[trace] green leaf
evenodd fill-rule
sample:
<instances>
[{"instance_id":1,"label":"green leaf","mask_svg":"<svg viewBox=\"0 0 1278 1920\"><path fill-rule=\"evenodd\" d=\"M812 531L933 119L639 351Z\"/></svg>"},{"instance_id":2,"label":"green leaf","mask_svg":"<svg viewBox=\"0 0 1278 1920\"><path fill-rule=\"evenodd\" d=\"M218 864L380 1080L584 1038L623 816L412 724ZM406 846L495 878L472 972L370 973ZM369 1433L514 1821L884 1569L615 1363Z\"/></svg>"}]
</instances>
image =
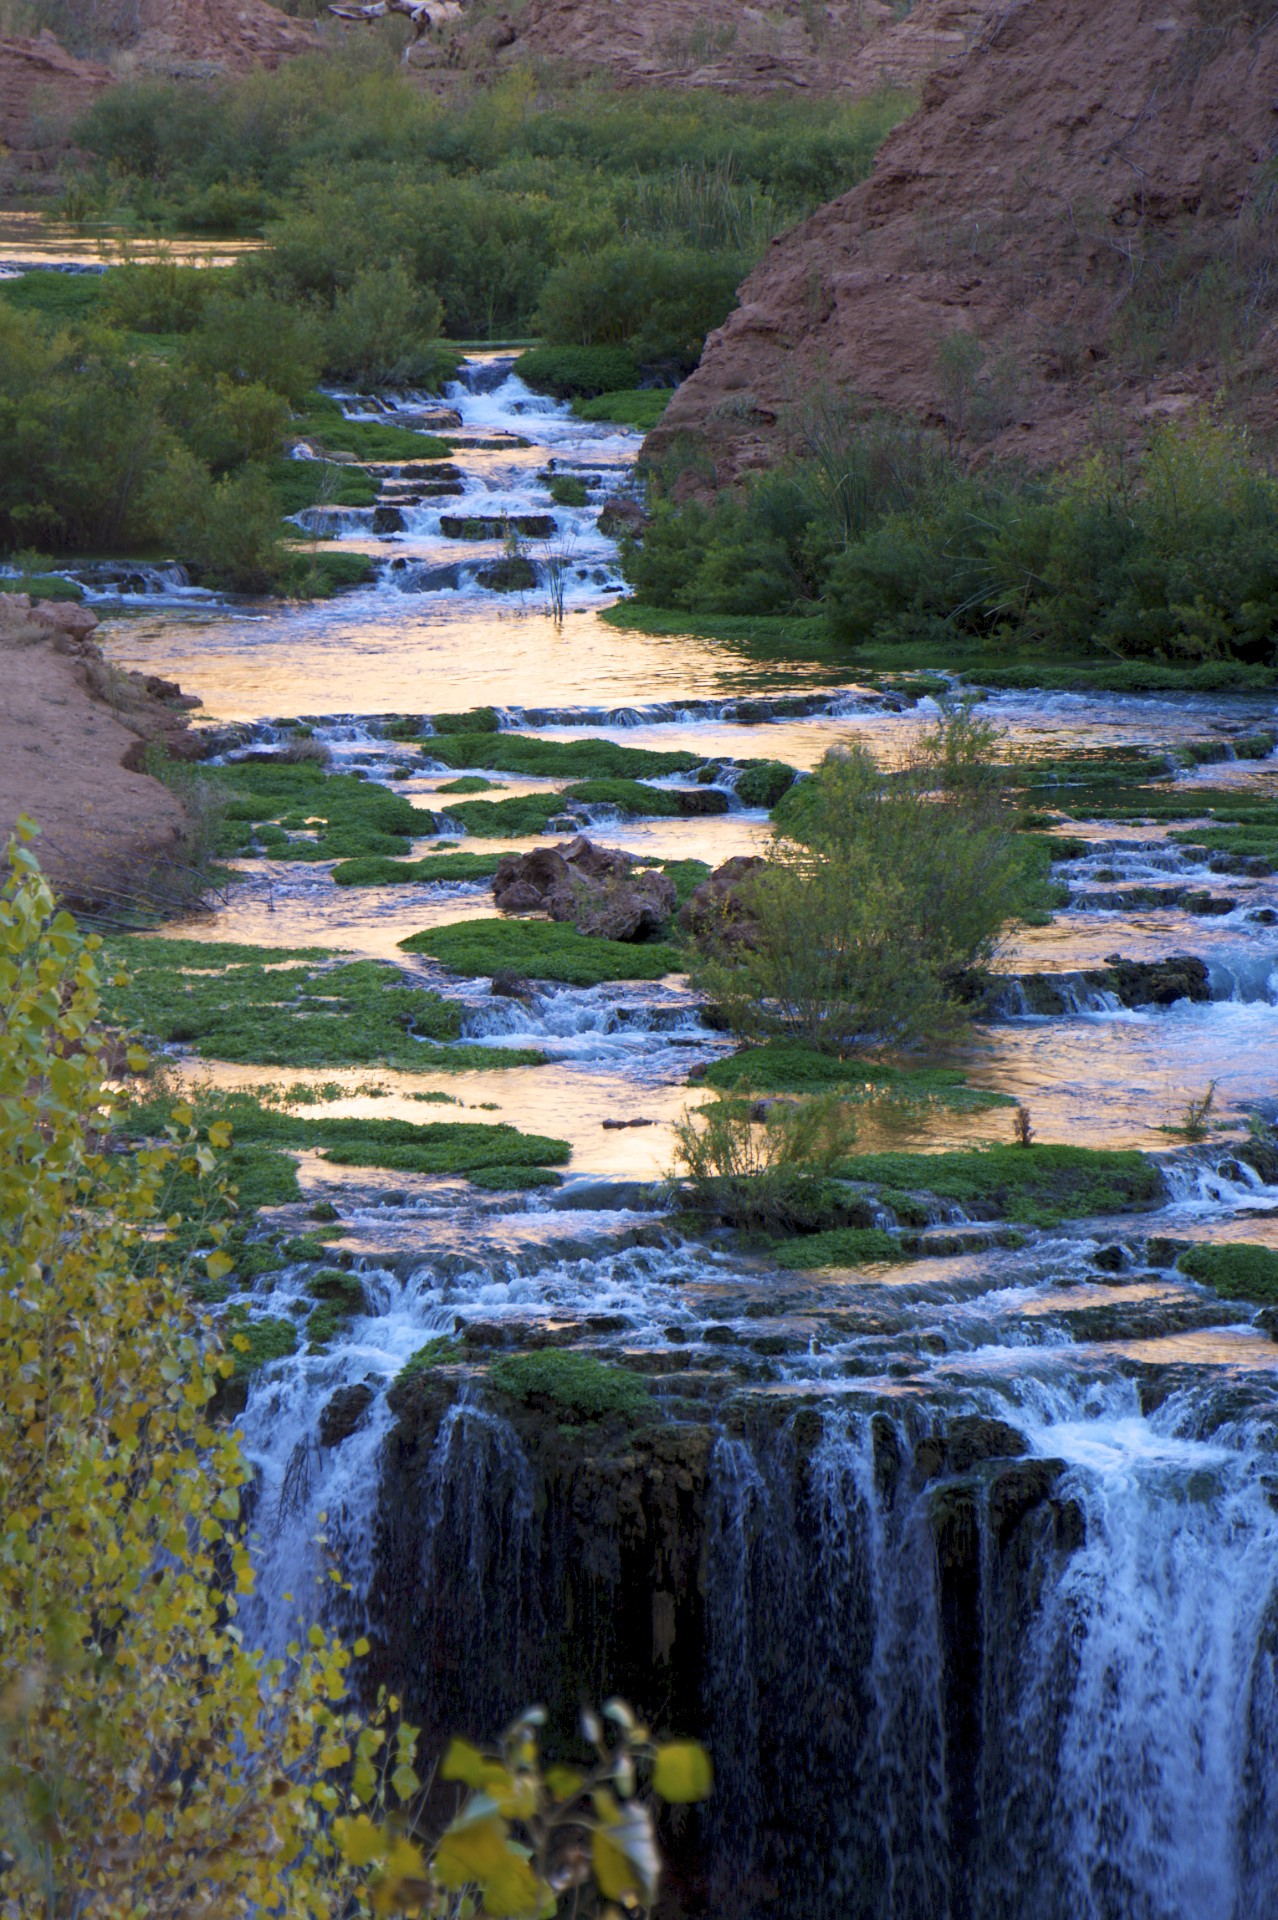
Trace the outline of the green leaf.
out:
<instances>
[{"instance_id":1,"label":"green leaf","mask_svg":"<svg viewBox=\"0 0 1278 1920\"><path fill-rule=\"evenodd\" d=\"M685 1804L704 1800L711 1794L713 1786L713 1772L709 1754L696 1742L673 1742L658 1748L653 1779L654 1790L663 1799L672 1804Z\"/></svg>"}]
</instances>

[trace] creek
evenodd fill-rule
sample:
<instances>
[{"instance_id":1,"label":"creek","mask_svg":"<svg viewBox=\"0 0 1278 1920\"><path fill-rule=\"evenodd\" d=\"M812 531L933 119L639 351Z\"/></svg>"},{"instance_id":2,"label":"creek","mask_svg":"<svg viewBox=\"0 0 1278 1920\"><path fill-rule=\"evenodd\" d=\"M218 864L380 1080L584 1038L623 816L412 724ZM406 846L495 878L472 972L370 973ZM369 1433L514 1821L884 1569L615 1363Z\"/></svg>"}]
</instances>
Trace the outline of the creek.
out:
<instances>
[{"instance_id":1,"label":"creek","mask_svg":"<svg viewBox=\"0 0 1278 1920\"><path fill-rule=\"evenodd\" d=\"M1054 1013L1022 994L957 1057L974 1085L1026 1101L1041 1140L1162 1154L1163 1196L1152 1211L1002 1234L954 1201L925 1223L923 1256L906 1265L792 1273L725 1236L688 1237L653 1184L672 1163L674 1122L705 1095L688 1073L730 1050L682 979L498 995L396 945L423 927L496 913L486 885L335 887L327 865L253 859L215 913L169 929L187 938L326 948L387 960L463 1003L463 1040L493 1050L494 1068L450 1073L297 1072L325 1088L325 1113L422 1119L421 1093L451 1096L427 1117L501 1120L572 1144L562 1186L515 1195L302 1157L306 1206L330 1202L341 1231L329 1252L360 1277L363 1306L326 1349L273 1361L254 1377L240 1422L254 1467L259 1593L247 1624L277 1650L309 1614L372 1639L373 1666L430 1734L490 1735L527 1702L544 1698L562 1730L583 1698L627 1694L655 1721L705 1738L717 1764L716 1797L670 1833L673 1912L753 1919L792 1904L828 1920L1259 1920L1278 1911L1278 1352L1257 1311L1195 1285L1174 1267L1176 1248L1204 1239L1278 1244L1278 1187L1239 1153L1242 1108L1273 1101L1278 1028L1278 879L1230 876L1228 909L1195 915L1182 895L1223 885L1206 859L1155 826L1097 820L1065 869L1071 903L1019 937L1000 963L1013 985L1046 971L1065 981ZM594 527L601 497L627 488L639 437L576 420L488 353L470 359L450 394L458 496L408 509L401 532L374 536L371 511L341 515L340 543L378 559L376 585L307 608L223 604L163 574L98 587L110 657L197 689L231 756L282 750L299 716L345 769L446 814L439 788L459 776L394 739L391 718L496 706L502 726L552 741L588 738L813 766L832 745L862 739L890 761L937 712L933 699L805 664L780 669L729 643L615 630L598 617L620 588L613 545ZM1042 756L1241 739L1274 722L1272 697L1023 693L987 700L1011 753ZM648 1381L652 1417L624 1432L486 1391L483 1356L545 1346L622 1360ZM638 855L717 862L760 846L769 828L728 789L720 815L621 822L597 809L588 831ZM1146 960L1189 950L1208 963L1210 999L1131 1009L1081 978L1115 953ZM553 533L523 543L537 585L498 595L478 579L501 546L445 535L440 513L552 516ZM889 1145L951 1146L1011 1137L1007 1108L897 1116ZM307 1264L295 1262L258 1280L244 1303L287 1319L307 1310ZM1230 1132L1189 1147L1160 1132L1213 1079ZM1273 795L1274 756L1179 775ZM590 487L585 509L550 503L549 464ZM219 1086L254 1086L279 1074L213 1062L199 1071ZM452 1341L447 1359L391 1385L431 1339ZM490 771L500 799L553 784ZM501 1068L500 1050L533 1043L546 1064ZM427 404L410 396L375 406L409 425ZM486 853L555 842L550 834L481 842ZM566 583L561 623L546 605L554 568Z\"/></svg>"}]
</instances>

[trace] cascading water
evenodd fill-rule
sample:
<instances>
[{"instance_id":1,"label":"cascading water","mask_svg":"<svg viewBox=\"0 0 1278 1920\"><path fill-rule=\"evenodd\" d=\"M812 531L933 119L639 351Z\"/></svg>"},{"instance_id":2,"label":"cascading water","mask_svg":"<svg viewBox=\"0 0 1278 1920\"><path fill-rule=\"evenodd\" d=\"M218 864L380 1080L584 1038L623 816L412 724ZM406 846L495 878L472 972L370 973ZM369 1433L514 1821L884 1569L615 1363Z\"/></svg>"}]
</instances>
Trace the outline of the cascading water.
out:
<instances>
[{"instance_id":1,"label":"cascading water","mask_svg":"<svg viewBox=\"0 0 1278 1920\"><path fill-rule=\"evenodd\" d=\"M295 1233L319 1199L359 1307L323 1351L307 1350L314 1261L264 1276L235 1303L299 1325L298 1349L256 1375L240 1420L251 1462L259 1589L243 1623L276 1652L315 1614L374 1643L367 1684L392 1686L432 1741L456 1731L483 1738L539 1697L566 1740L582 1697L629 1694L656 1724L704 1736L716 1758L717 1795L667 1838L682 1912L757 1920L795 1906L819 1920L1263 1920L1278 1912L1278 1355L1264 1317L1179 1273L1176 1252L1199 1238L1276 1242L1274 1169L1237 1134L1188 1146L1163 1130L1215 1079L1218 1114L1272 1097L1278 946L1272 877L1215 871L1210 853L1128 821L1082 825L1068 908L1015 938L1000 1002L965 1067L971 1083L1026 1101L1039 1138L1163 1153L1165 1196L1148 1214L1034 1229L955 1199L867 1198L865 1225L918 1236L913 1263L802 1274L781 1269L766 1247L683 1237L662 1186L681 1110L705 1094L685 1082L731 1047L683 982L498 991L401 952L406 933L495 911L485 883L335 887L326 865L255 861L197 937L332 948L395 962L460 1005L462 1044L488 1048L492 1070L389 1075L317 1070L298 1084L332 1112L502 1120L571 1142L564 1188L503 1195L401 1173L366 1174L307 1155ZM175 605L112 634L113 656L201 691L226 761L290 755L301 719L335 770L394 784L423 814L417 855L437 845L460 769L429 760L430 716L489 706L500 730L686 751L718 775L728 814L633 821L595 812L608 843L652 859L717 861L757 848L766 820L736 804L734 761L774 758L807 772L829 748L860 739L898 765L937 708L915 687L833 685L817 665L776 676L729 642L635 636L600 623L616 550L595 524L603 497L628 490L637 437L585 424L519 382L510 354L468 362L442 402L417 394L356 409L411 426L451 412L448 495L422 497L419 466L381 481L400 527L374 534L372 508L334 522L380 568L376 586L294 613ZM1273 721L1271 699L1011 693L987 702L1017 754L1092 754L1132 745L1171 758L1210 731L1239 790L1273 777L1268 760L1226 756ZM634 1427L493 1385L494 1357L562 1349L624 1366L650 1396ZM1112 954L1160 962L1171 952L1202 957L1212 998L1128 1007L1100 978ZM1006 1111L929 1116L938 1144L1009 1137ZM543 610L548 548L572 540L567 620ZM471 522L551 516L555 538L482 539ZM483 578L516 545L539 583L506 595ZM554 474L581 476L590 505L555 505ZM540 793L551 783L492 772L493 788ZM510 1069L501 1054L531 1044L547 1064ZM483 841L497 853L567 837Z\"/></svg>"}]
</instances>

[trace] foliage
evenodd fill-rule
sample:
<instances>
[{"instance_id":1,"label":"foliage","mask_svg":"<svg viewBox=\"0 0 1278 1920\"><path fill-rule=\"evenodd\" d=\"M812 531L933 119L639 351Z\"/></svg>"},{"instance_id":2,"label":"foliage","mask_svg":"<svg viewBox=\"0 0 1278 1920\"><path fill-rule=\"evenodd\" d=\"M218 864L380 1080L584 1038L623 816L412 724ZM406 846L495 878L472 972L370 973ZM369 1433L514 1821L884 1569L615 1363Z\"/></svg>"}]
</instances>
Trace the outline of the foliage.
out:
<instances>
[{"instance_id":1,"label":"foliage","mask_svg":"<svg viewBox=\"0 0 1278 1920\"><path fill-rule=\"evenodd\" d=\"M1261 1245L1242 1243L1197 1244L1180 1255L1176 1265L1190 1278L1213 1288L1221 1298L1266 1304L1278 1302L1278 1251Z\"/></svg>"},{"instance_id":2,"label":"foliage","mask_svg":"<svg viewBox=\"0 0 1278 1920\"><path fill-rule=\"evenodd\" d=\"M613 390L636 387L638 380L638 367L631 353L624 347L589 345L541 346L525 351L516 362L515 371L530 387L562 399L580 397L588 399Z\"/></svg>"},{"instance_id":3,"label":"foliage","mask_svg":"<svg viewBox=\"0 0 1278 1920\"><path fill-rule=\"evenodd\" d=\"M626 943L585 936L567 924L535 920L508 921L490 920L465 922L428 929L398 943L405 951L429 954L455 973L490 977L500 973L585 987L620 980L654 980L681 969L679 952L663 942Z\"/></svg>"},{"instance_id":4,"label":"foliage","mask_svg":"<svg viewBox=\"0 0 1278 1920\"><path fill-rule=\"evenodd\" d=\"M997 1216L1029 1225L1050 1226L1062 1220L1111 1212L1144 1210L1160 1205L1166 1190L1156 1163L1135 1151L1089 1149L1038 1143L1028 1152L1016 1145L995 1146L963 1152L862 1154L849 1157L839 1169L841 1177L887 1189L925 1192L969 1206L981 1206Z\"/></svg>"},{"instance_id":5,"label":"foliage","mask_svg":"<svg viewBox=\"0 0 1278 1920\"><path fill-rule=\"evenodd\" d=\"M746 877L737 890L752 927L750 943L718 938L713 927L700 933L703 957L694 975L718 1001L735 1032L793 1037L822 1052L844 1054L850 1047L908 1043L944 1032L967 1017L954 991L965 970L989 962L1008 920L1029 904L1026 864L1001 798L997 770L990 764L991 731L960 709L921 739L913 763L889 775L859 743L828 757L811 779L792 787L778 810L779 828L765 867Z\"/></svg>"},{"instance_id":6,"label":"foliage","mask_svg":"<svg viewBox=\"0 0 1278 1920\"><path fill-rule=\"evenodd\" d=\"M554 346L627 346L641 364L658 366L672 377L680 377L696 366L706 334L724 321L734 302L736 289L753 262L744 254L707 255L697 250L626 240L595 250L565 254L552 266L541 287L534 323ZM616 388L634 384L633 378L614 377L600 384Z\"/></svg>"},{"instance_id":7,"label":"foliage","mask_svg":"<svg viewBox=\"0 0 1278 1920\"><path fill-rule=\"evenodd\" d=\"M490 1385L524 1402L546 1400L580 1418L599 1419L613 1414L638 1419L651 1412L650 1385L642 1375L617 1364L604 1362L587 1353L561 1349L550 1349L498 1358L489 1365L487 1377Z\"/></svg>"},{"instance_id":8,"label":"foliage","mask_svg":"<svg viewBox=\"0 0 1278 1920\"><path fill-rule=\"evenodd\" d=\"M592 1714L582 1724L595 1756L579 1770L542 1768L538 1710L520 1717L492 1756L455 1740L440 1772L470 1789L461 1811L437 1841L424 1837L426 1790L417 1771L417 1734L384 1696L368 1720L350 1708L351 1654L316 1625L279 1660L247 1648L236 1615L254 1586L240 1501L253 1476L233 1429L213 1425L208 1404L234 1364L188 1302L191 1235L169 1210L172 1177L181 1171L208 1190L201 1263L214 1281L224 1272L216 1159L227 1129L200 1140L189 1109L177 1108L159 1137L128 1153L104 1151L105 1059L96 1020L102 972L95 949L55 907L29 853L20 845L0 905L0 1240L8 1285L0 1289L0 1799L3 1812L6 1911L18 1916L325 1916L412 1913L440 1916L483 1910L533 1920L562 1884L630 1903L655 1899L660 1865L649 1800L636 1792L642 1767L656 1796L681 1805L711 1792L710 1760L694 1742L658 1742L619 1701L608 1704L612 1746ZM287 1324L258 1321L231 1341L242 1356L297 1336Z\"/></svg>"},{"instance_id":9,"label":"foliage","mask_svg":"<svg viewBox=\"0 0 1278 1920\"><path fill-rule=\"evenodd\" d=\"M283 1661L246 1648L235 1622L241 1598L254 1589L239 1501L252 1473L233 1432L212 1426L207 1404L233 1364L188 1305L185 1281L195 1257L178 1253L168 1190L183 1167L202 1190L208 1272L219 1271L215 1153L223 1134L202 1142L180 1107L154 1141L129 1155L104 1151L105 1059L96 1021L103 974L97 951L54 906L30 854L20 845L0 905L0 1243L8 1284L0 1288L0 1769L8 1910L21 1915L190 1913L192 1886L213 1891L221 1914L327 1915L359 1889L335 1857L327 1815L344 1802L339 1776L360 1724L347 1710L350 1656L318 1628Z\"/></svg>"},{"instance_id":10,"label":"foliage","mask_svg":"<svg viewBox=\"0 0 1278 1920\"><path fill-rule=\"evenodd\" d=\"M802 454L709 507L657 497L641 546L631 542L622 557L628 578L643 602L699 614L782 613L806 605L823 607L835 640L859 647L980 644L1025 646L1084 657L1099 651L1133 661L1274 663L1273 633L1278 622L1278 481L1262 470L1245 436L1202 415L1158 428L1144 453L1096 452L1072 472L1054 479L990 467L976 475L919 431L889 421L843 422L826 406L795 421Z\"/></svg>"},{"instance_id":11,"label":"foliage","mask_svg":"<svg viewBox=\"0 0 1278 1920\"><path fill-rule=\"evenodd\" d=\"M705 1083L719 1090L746 1093L808 1093L839 1087L847 1098L872 1098L884 1091L901 1094L906 1099L934 1100L960 1108L1010 1104L1011 1097L969 1087L961 1069L906 1066L866 1058L861 1052L845 1059L792 1040L773 1040L759 1046L752 1046L710 1064L703 1075Z\"/></svg>"},{"instance_id":12,"label":"foliage","mask_svg":"<svg viewBox=\"0 0 1278 1920\"><path fill-rule=\"evenodd\" d=\"M332 879L337 885L362 886L402 884L456 884L491 879L502 856L497 854L450 853L426 856L416 861L405 861L373 856L354 859L339 863L333 870Z\"/></svg>"},{"instance_id":13,"label":"foliage","mask_svg":"<svg viewBox=\"0 0 1278 1920\"><path fill-rule=\"evenodd\" d=\"M647 433L656 426L664 413L670 397L670 390L650 388L607 392L592 399L574 400L571 409L577 417L592 423L615 423Z\"/></svg>"},{"instance_id":14,"label":"foliage","mask_svg":"<svg viewBox=\"0 0 1278 1920\"><path fill-rule=\"evenodd\" d=\"M688 1181L694 1204L716 1216L748 1228L776 1229L807 1225L814 1211L821 1211L821 1186L845 1159L856 1137L856 1117L850 1104L834 1091L800 1101L771 1104L759 1120L748 1105L723 1098L692 1114L686 1114L676 1128L678 1167Z\"/></svg>"}]
</instances>

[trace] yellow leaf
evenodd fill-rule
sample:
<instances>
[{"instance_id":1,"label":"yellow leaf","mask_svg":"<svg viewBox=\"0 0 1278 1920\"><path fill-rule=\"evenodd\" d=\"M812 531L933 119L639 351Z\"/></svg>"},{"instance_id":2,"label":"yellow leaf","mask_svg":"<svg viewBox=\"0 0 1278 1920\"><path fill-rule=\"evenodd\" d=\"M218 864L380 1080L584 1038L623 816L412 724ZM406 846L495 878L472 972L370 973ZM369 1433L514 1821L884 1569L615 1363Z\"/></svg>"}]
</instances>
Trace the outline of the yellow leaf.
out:
<instances>
[{"instance_id":1,"label":"yellow leaf","mask_svg":"<svg viewBox=\"0 0 1278 1920\"><path fill-rule=\"evenodd\" d=\"M452 1891L470 1884L485 1885L506 1858L506 1822L494 1813L486 1817L470 1820L465 1815L445 1833L434 1856L433 1871L441 1886Z\"/></svg>"},{"instance_id":2,"label":"yellow leaf","mask_svg":"<svg viewBox=\"0 0 1278 1920\"><path fill-rule=\"evenodd\" d=\"M441 1777L446 1780L458 1781L473 1788L484 1786L486 1771L488 1764L479 1750L463 1739L452 1738L440 1768Z\"/></svg>"},{"instance_id":3,"label":"yellow leaf","mask_svg":"<svg viewBox=\"0 0 1278 1920\"><path fill-rule=\"evenodd\" d=\"M333 1823L338 1845L345 1859L356 1868L372 1864L380 1858L385 1847L382 1834L373 1821L363 1814L348 1818L339 1818Z\"/></svg>"},{"instance_id":4,"label":"yellow leaf","mask_svg":"<svg viewBox=\"0 0 1278 1920\"><path fill-rule=\"evenodd\" d=\"M224 1253L216 1252L207 1256L205 1263L207 1272L211 1280L216 1281L221 1279L234 1270L234 1260Z\"/></svg>"},{"instance_id":5,"label":"yellow leaf","mask_svg":"<svg viewBox=\"0 0 1278 1920\"><path fill-rule=\"evenodd\" d=\"M713 1773L709 1754L696 1742L673 1742L658 1748L653 1778L653 1786L656 1793L669 1803L685 1804L703 1800L712 1793Z\"/></svg>"},{"instance_id":6,"label":"yellow leaf","mask_svg":"<svg viewBox=\"0 0 1278 1920\"><path fill-rule=\"evenodd\" d=\"M550 1792L557 1800L565 1801L575 1796L580 1790L583 1784L583 1776L573 1769L561 1766L551 1766L545 1772L545 1782Z\"/></svg>"},{"instance_id":7,"label":"yellow leaf","mask_svg":"<svg viewBox=\"0 0 1278 1920\"><path fill-rule=\"evenodd\" d=\"M639 1894L637 1878L623 1850L602 1830L596 1830L592 1836L592 1861L596 1881L600 1890L607 1898L625 1901Z\"/></svg>"},{"instance_id":8,"label":"yellow leaf","mask_svg":"<svg viewBox=\"0 0 1278 1920\"><path fill-rule=\"evenodd\" d=\"M371 1649L369 1639L362 1637L355 1641L352 1650L355 1656L361 1658L367 1656Z\"/></svg>"},{"instance_id":9,"label":"yellow leaf","mask_svg":"<svg viewBox=\"0 0 1278 1920\"><path fill-rule=\"evenodd\" d=\"M122 1814L119 1821L120 1832L127 1838L136 1837L142 1830L142 1821L136 1812L129 1810Z\"/></svg>"},{"instance_id":10,"label":"yellow leaf","mask_svg":"<svg viewBox=\"0 0 1278 1920\"><path fill-rule=\"evenodd\" d=\"M150 1064L150 1057L146 1050L138 1046L131 1046L127 1049L126 1058L130 1071L136 1074L140 1074L146 1070Z\"/></svg>"},{"instance_id":11,"label":"yellow leaf","mask_svg":"<svg viewBox=\"0 0 1278 1920\"><path fill-rule=\"evenodd\" d=\"M224 1149L230 1146L232 1138L232 1126L226 1122L216 1122L209 1127L208 1132L209 1144L216 1149Z\"/></svg>"},{"instance_id":12,"label":"yellow leaf","mask_svg":"<svg viewBox=\"0 0 1278 1920\"><path fill-rule=\"evenodd\" d=\"M397 1880L422 1880L426 1873L426 1865L422 1852L403 1835L395 1837L386 1860L386 1872L388 1876Z\"/></svg>"},{"instance_id":13,"label":"yellow leaf","mask_svg":"<svg viewBox=\"0 0 1278 1920\"><path fill-rule=\"evenodd\" d=\"M484 1886L482 1911L496 1920L513 1920L517 1916L529 1916L538 1914L542 1906L545 1891L527 1859L507 1849L506 1858Z\"/></svg>"},{"instance_id":14,"label":"yellow leaf","mask_svg":"<svg viewBox=\"0 0 1278 1920\"><path fill-rule=\"evenodd\" d=\"M194 1119L194 1110L189 1104L181 1104L173 1109L170 1118L180 1126L186 1127L191 1125Z\"/></svg>"}]
</instances>

